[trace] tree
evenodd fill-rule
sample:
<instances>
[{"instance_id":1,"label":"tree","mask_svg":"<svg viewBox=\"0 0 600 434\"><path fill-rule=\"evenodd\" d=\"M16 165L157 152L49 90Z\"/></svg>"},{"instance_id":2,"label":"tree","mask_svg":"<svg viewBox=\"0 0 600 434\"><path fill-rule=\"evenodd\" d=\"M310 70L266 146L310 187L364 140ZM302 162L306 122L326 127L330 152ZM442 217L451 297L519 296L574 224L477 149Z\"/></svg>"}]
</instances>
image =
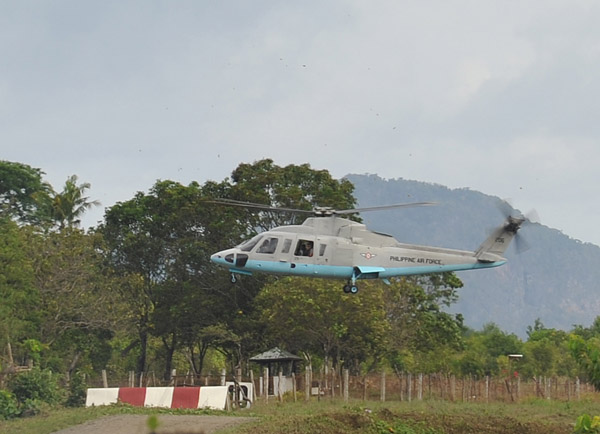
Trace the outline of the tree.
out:
<instances>
[{"instance_id":1,"label":"tree","mask_svg":"<svg viewBox=\"0 0 600 434\"><path fill-rule=\"evenodd\" d=\"M52 190L50 185L42 180L43 173L40 169L34 168L24 164L5 161L0 161L0 217L7 217L23 224L31 223L38 224L48 220L50 211L49 206L49 198Z\"/></svg>"},{"instance_id":2,"label":"tree","mask_svg":"<svg viewBox=\"0 0 600 434\"><path fill-rule=\"evenodd\" d=\"M462 287L462 282L452 273L443 273L424 276L414 276L397 279L384 291L384 304L387 318L390 324L390 345L388 356L391 365L398 372L412 368L411 363L421 363L421 369L425 369L425 361L442 362L441 358L432 355L446 349L459 349L462 344L462 316L448 314L442 310L442 306L448 306L456 300L458 288ZM428 362L428 370L437 370L442 367Z\"/></svg>"},{"instance_id":3,"label":"tree","mask_svg":"<svg viewBox=\"0 0 600 434\"><path fill-rule=\"evenodd\" d=\"M33 266L32 274L39 299L39 340L47 347L46 364L56 370L60 370L69 374L89 355L95 352L92 346L101 347L100 341L109 339L122 321L123 305L114 288L114 283L104 266L104 260L100 253L101 237L96 233L87 234L78 229L66 228L59 232L39 233L31 233L28 238L27 251Z\"/></svg>"},{"instance_id":4,"label":"tree","mask_svg":"<svg viewBox=\"0 0 600 434\"><path fill-rule=\"evenodd\" d=\"M95 200L91 201L83 194L92 186L88 183L77 184L78 179L77 175L72 175L66 180L62 193L54 193L51 200L52 218L59 226L60 229L67 227L77 227L80 223L80 217L89 209L94 206L99 206L100 202Z\"/></svg>"},{"instance_id":5,"label":"tree","mask_svg":"<svg viewBox=\"0 0 600 434\"><path fill-rule=\"evenodd\" d=\"M600 391L600 339L594 337L587 340L580 336L573 334L571 334L569 341L569 347L571 354L574 358L579 366L587 376L588 380L594 387L596 391Z\"/></svg>"},{"instance_id":6,"label":"tree","mask_svg":"<svg viewBox=\"0 0 600 434\"><path fill-rule=\"evenodd\" d=\"M541 375L548 376L556 375L569 376L576 374L576 365L574 359L570 356L568 347L569 337L568 333L564 331L545 327L539 318L535 320L534 325L527 327L528 340L523 345L522 349L524 356L523 362L521 366L522 373L527 376L537 376Z\"/></svg>"},{"instance_id":7,"label":"tree","mask_svg":"<svg viewBox=\"0 0 600 434\"><path fill-rule=\"evenodd\" d=\"M312 353L332 362L334 368L343 365L356 368L360 362L369 360L373 363L380 361L385 351L388 326L385 316L384 299L383 294L385 290L379 282L365 284L360 293L351 296L345 295L340 291L338 282L324 279L286 277L273 282L265 286L256 298L258 320L266 327L265 331L270 345L281 345L291 351L302 351Z\"/></svg>"},{"instance_id":8,"label":"tree","mask_svg":"<svg viewBox=\"0 0 600 434\"><path fill-rule=\"evenodd\" d=\"M522 353L522 342L516 335L503 332L495 323L489 323L484 325L481 331L470 332L465 341L465 351L458 358L456 363L458 371L462 374L481 375L499 375L504 367L502 360L508 361L507 355Z\"/></svg>"},{"instance_id":9,"label":"tree","mask_svg":"<svg viewBox=\"0 0 600 434\"><path fill-rule=\"evenodd\" d=\"M33 268L31 260L27 255L27 244L26 229L19 228L16 223L5 217L0 219L0 353L5 355L0 362L0 372L5 367L11 368L16 359L23 363L25 351L18 351L16 344L28 338L38 337L37 331L39 326L40 315L39 308L39 294L36 290L33 278Z\"/></svg>"},{"instance_id":10,"label":"tree","mask_svg":"<svg viewBox=\"0 0 600 434\"><path fill-rule=\"evenodd\" d=\"M336 209L350 209L355 206L356 200L352 194L354 188L351 182L345 179L339 180L333 179L327 170L314 170L307 164L282 167L275 165L271 159L264 159L251 164L240 164L233 172L231 178L233 184L228 198L244 201L268 205L268 206L300 209L309 211L317 207L330 207ZM306 216L271 211L253 212L252 226L267 230L277 226L301 223Z\"/></svg>"},{"instance_id":11,"label":"tree","mask_svg":"<svg viewBox=\"0 0 600 434\"><path fill-rule=\"evenodd\" d=\"M170 376L172 356L180 344L192 345L199 330L230 315L224 311L235 307L231 294L219 293L224 281L228 281L227 276L217 271L210 261L210 255L222 247L216 243L239 241L246 228L238 219L238 210L224 210L209 203L213 193L222 191L227 188L210 182L206 188L207 193L196 183L185 186L172 181L158 181L148 194L138 193L132 200L112 206L105 215L105 222L100 228L107 242L107 257L117 273L123 277L122 293L130 302L136 325L140 347L140 355L137 368L139 372L146 370L147 343L150 332L161 338L165 351L165 377Z\"/></svg>"}]
</instances>

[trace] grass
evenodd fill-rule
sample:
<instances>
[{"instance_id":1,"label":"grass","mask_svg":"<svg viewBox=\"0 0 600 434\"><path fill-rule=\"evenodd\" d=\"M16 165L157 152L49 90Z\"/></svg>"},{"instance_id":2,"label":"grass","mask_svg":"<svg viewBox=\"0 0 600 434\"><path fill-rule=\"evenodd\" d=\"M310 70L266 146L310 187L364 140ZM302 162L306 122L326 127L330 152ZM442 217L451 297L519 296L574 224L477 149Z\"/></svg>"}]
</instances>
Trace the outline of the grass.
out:
<instances>
[{"instance_id":1,"label":"grass","mask_svg":"<svg viewBox=\"0 0 600 434\"><path fill-rule=\"evenodd\" d=\"M492 403L488 404L440 401L400 402L376 402L352 401L346 404L340 401L324 401L319 402L278 403L265 404L260 401L253 406L252 413L258 417L256 422L235 427L224 432L231 434L273 434L283 432L303 434L320 432L333 433L379 433L390 432L411 434L466 433L532 434L542 432L550 434L571 434L577 417L583 413L600 414L597 401L564 402L540 400L530 400L515 404Z\"/></svg>"},{"instance_id":2,"label":"grass","mask_svg":"<svg viewBox=\"0 0 600 434\"><path fill-rule=\"evenodd\" d=\"M566 402L539 400L531 400L513 404L492 403L488 404L440 401L398 402L385 402L352 400L348 403L326 400L306 402L257 402L251 409L227 413L216 411L194 410L176 410L149 408L136 408L126 405L72 409L62 408L46 408L38 416L8 421L0 421L0 433L44 434L105 416L123 414L139 414L146 415L177 414L256 416L256 422L237 426L222 432L229 434L273 434L283 432L303 434L316 433L357 433L450 434L467 433L530 434L542 432L549 434L571 434L576 418L583 413L594 415L600 414L598 402L590 399L577 402Z\"/></svg>"}]
</instances>

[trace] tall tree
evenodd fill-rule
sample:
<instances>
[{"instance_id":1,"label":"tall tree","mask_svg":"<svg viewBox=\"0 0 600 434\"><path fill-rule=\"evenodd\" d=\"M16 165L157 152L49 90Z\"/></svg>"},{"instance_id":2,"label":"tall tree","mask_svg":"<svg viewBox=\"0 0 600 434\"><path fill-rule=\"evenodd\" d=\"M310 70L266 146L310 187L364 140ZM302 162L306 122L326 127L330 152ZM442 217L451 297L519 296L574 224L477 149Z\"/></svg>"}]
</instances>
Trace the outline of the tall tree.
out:
<instances>
[{"instance_id":1,"label":"tall tree","mask_svg":"<svg viewBox=\"0 0 600 434\"><path fill-rule=\"evenodd\" d=\"M19 228L16 223L6 218L0 218L0 356L0 372L5 367L10 367L18 357L16 344L28 338L38 338L39 316L39 295L35 288L33 277L33 268L31 260L27 255L27 244L26 229Z\"/></svg>"},{"instance_id":2,"label":"tall tree","mask_svg":"<svg viewBox=\"0 0 600 434\"><path fill-rule=\"evenodd\" d=\"M443 273L423 276L413 276L397 279L384 292L384 304L387 318L390 324L390 345L388 351L388 357L391 365L398 372L411 368L411 361L420 359L441 362L440 358L432 357L432 353L439 353L443 348L458 349L462 344L461 334L462 328L462 316L449 314L443 310L443 306L448 306L456 300L458 288L462 287L462 281L452 273ZM442 369L442 367L430 363L430 369Z\"/></svg>"},{"instance_id":3,"label":"tall tree","mask_svg":"<svg viewBox=\"0 0 600 434\"><path fill-rule=\"evenodd\" d=\"M66 228L59 232L33 233L29 236L27 250L33 266L32 273L39 298L39 315L40 319L38 339L48 348L53 357L51 368L71 373L83 359L85 354L91 352L89 345L90 340L98 344L94 336L102 335L108 338L121 321L123 306L113 286L113 281L105 269L103 258L100 254L101 238L97 233L86 234L82 230Z\"/></svg>"},{"instance_id":4,"label":"tall tree","mask_svg":"<svg viewBox=\"0 0 600 434\"><path fill-rule=\"evenodd\" d=\"M36 224L48 220L50 211L49 204L49 198L52 190L50 185L42 180L43 173L40 169L34 168L24 164L6 161L0 161L0 217L8 217L20 223L31 223Z\"/></svg>"},{"instance_id":5,"label":"tall tree","mask_svg":"<svg viewBox=\"0 0 600 434\"><path fill-rule=\"evenodd\" d=\"M140 357L138 361L138 371L146 370L147 342L151 331L162 340L166 354L165 365L165 376L169 375L171 361L175 350L184 341L188 343L194 340L192 332L217 322L222 310L216 307L226 299L230 308L236 308L229 295L216 293L221 286L215 281L227 279L225 275L216 271L210 261L210 255L217 250L216 242L239 242L240 236L245 230L240 224L234 210L224 210L208 202L210 198L196 182L187 186L171 181L158 181L148 194L138 193L132 200L115 205L107 211L104 224L101 228L107 242L107 256L115 270L124 278L123 293L131 302L136 321L140 347ZM207 187L209 195L222 189L211 182Z\"/></svg>"},{"instance_id":6,"label":"tall tree","mask_svg":"<svg viewBox=\"0 0 600 434\"><path fill-rule=\"evenodd\" d=\"M231 189L229 198L238 200L258 203L276 207L301 209L309 211L317 207L330 207L336 209L349 209L355 207L356 201L352 194L354 188L351 182L345 179L339 180L334 179L327 170L314 170L308 164L298 165L278 166L270 159L264 159L250 164L240 164L233 172L231 178L233 185ZM276 226L301 223L306 216L270 211L254 212L254 222L256 227L267 230Z\"/></svg>"},{"instance_id":7,"label":"tall tree","mask_svg":"<svg viewBox=\"0 0 600 434\"><path fill-rule=\"evenodd\" d=\"M265 325L269 343L281 345L291 351L303 351L310 352L332 362L335 367L342 363L349 367L356 368L359 362L369 360L373 363L380 361L386 347L386 341L389 324L386 319L383 293L386 289L379 283L368 282L359 294L349 296L341 293L338 281L307 278L293 278L289 277L277 280L264 287L256 299L260 321Z\"/></svg>"},{"instance_id":8,"label":"tall tree","mask_svg":"<svg viewBox=\"0 0 600 434\"><path fill-rule=\"evenodd\" d=\"M99 206L100 202L96 200L91 201L84 193L92 186L88 183L77 184L78 179L77 175L72 175L66 180L62 193L54 193L51 200L52 218L61 229L67 227L77 227L80 223L80 217L93 206Z\"/></svg>"}]
</instances>

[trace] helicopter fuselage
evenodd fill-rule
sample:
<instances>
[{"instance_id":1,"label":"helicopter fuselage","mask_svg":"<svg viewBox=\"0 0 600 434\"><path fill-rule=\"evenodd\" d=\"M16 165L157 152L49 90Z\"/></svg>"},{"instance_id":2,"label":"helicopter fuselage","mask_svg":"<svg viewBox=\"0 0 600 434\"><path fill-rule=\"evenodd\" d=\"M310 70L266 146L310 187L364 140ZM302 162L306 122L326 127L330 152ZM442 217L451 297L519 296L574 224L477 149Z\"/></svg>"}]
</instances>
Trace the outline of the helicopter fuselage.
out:
<instances>
[{"instance_id":1,"label":"helicopter fuselage","mask_svg":"<svg viewBox=\"0 0 600 434\"><path fill-rule=\"evenodd\" d=\"M310 217L301 225L282 226L260 234L236 247L219 252L210 257L213 262L229 269L235 280L235 274L251 274L256 271L272 274L348 279L348 285L343 289L347 292L356 292L355 280L360 279L387 279L400 276L496 267L504 264L507 260L495 252L466 251L400 243L392 236L368 230L363 224L339 217ZM492 241L499 242L502 233Z\"/></svg>"}]
</instances>

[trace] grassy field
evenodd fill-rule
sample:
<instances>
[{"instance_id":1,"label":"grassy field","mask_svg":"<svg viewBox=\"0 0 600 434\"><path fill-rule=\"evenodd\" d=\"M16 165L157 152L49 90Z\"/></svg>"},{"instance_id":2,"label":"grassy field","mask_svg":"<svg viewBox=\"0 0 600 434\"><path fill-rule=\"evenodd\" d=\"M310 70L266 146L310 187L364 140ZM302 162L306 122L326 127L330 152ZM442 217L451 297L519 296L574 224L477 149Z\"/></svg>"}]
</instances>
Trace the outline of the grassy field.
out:
<instances>
[{"instance_id":1,"label":"grassy field","mask_svg":"<svg viewBox=\"0 0 600 434\"><path fill-rule=\"evenodd\" d=\"M453 403L445 401L425 401L409 403L391 402L386 403L357 401L346 404L341 402L301 403L269 404L257 403L251 411L259 417L254 424L240 426L226 433L247 434L253 433L266 434L286 432L295 433L403 433L407 434L470 433L500 433L515 434L526 433L571 434L576 419L581 413L600 414L600 407L598 403L590 400L575 403L555 402L537 400L513 404L485 404Z\"/></svg>"},{"instance_id":2,"label":"grassy field","mask_svg":"<svg viewBox=\"0 0 600 434\"><path fill-rule=\"evenodd\" d=\"M386 403L355 401L348 402L324 400L320 402L256 403L251 409L227 413L211 411L181 411L134 408L127 406L116 406L93 408L63 409L45 409L40 415L23 419L0 422L0 433L45 434L103 416L117 414L156 414L160 421L161 414L221 414L257 417L255 422L240 426L223 432L228 434L323 433L386 433L420 434L491 433L523 434L528 433L571 434L576 419L581 413L600 414L600 407L597 401L587 400L571 403L538 400L511 404L485 404L453 403L445 401L397 402Z\"/></svg>"}]
</instances>

